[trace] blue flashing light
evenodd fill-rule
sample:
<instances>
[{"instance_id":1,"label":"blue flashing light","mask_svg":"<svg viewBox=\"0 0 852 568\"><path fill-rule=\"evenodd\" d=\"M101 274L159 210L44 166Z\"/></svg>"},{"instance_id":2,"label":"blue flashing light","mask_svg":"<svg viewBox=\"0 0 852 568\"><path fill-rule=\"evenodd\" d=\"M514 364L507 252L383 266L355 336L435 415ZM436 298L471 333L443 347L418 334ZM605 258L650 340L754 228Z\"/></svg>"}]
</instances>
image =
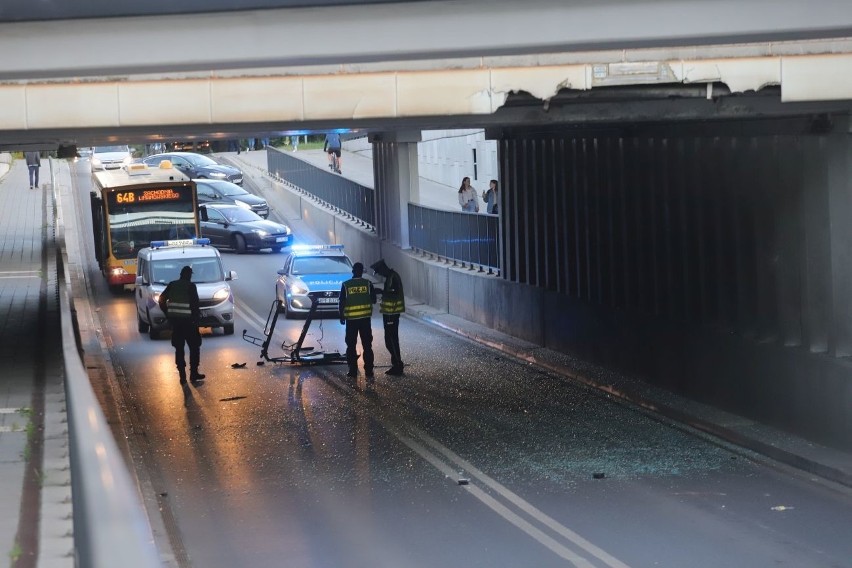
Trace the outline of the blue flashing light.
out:
<instances>
[{"instance_id":1,"label":"blue flashing light","mask_svg":"<svg viewBox=\"0 0 852 568\"><path fill-rule=\"evenodd\" d=\"M330 244L332 245L324 244L317 245L299 244L295 244L291 246L291 251L308 251L331 250L337 250L341 251L345 248L343 244Z\"/></svg>"},{"instance_id":2,"label":"blue flashing light","mask_svg":"<svg viewBox=\"0 0 852 568\"><path fill-rule=\"evenodd\" d=\"M150 248L155 249L167 247L181 247L197 245L202 246L206 246L210 245L210 238L195 238L193 239L161 240L153 241L150 242Z\"/></svg>"}]
</instances>

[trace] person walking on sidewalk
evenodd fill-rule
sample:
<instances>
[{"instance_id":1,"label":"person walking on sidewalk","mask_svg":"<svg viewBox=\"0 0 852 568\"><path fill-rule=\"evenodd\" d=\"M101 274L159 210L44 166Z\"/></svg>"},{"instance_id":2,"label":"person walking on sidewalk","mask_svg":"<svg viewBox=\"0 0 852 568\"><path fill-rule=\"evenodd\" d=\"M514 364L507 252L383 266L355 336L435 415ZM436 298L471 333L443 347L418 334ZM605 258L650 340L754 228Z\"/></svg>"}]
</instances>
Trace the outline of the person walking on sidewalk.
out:
<instances>
[{"instance_id":1,"label":"person walking on sidewalk","mask_svg":"<svg viewBox=\"0 0 852 568\"><path fill-rule=\"evenodd\" d=\"M39 151L29 151L24 153L29 172L29 177L30 189L37 188L39 187L39 176L40 162L41 160Z\"/></svg>"},{"instance_id":2,"label":"person walking on sidewalk","mask_svg":"<svg viewBox=\"0 0 852 568\"><path fill-rule=\"evenodd\" d=\"M372 332L371 327L372 305L376 303L376 292L371 282L363 277L364 265L360 262L356 262L353 266L352 271L353 277L343 283L340 292L339 307L340 323L346 325L345 338L348 369L347 376L351 379L357 378L357 340L360 335L363 354L365 375L370 383L373 379L374 355L372 348Z\"/></svg>"},{"instance_id":3,"label":"person walking on sidewalk","mask_svg":"<svg viewBox=\"0 0 852 568\"><path fill-rule=\"evenodd\" d=\"M171 342L175 350L175 361L181 384L186 384L186 365L184 355L184 342L189 346L190 378L191 382L198 382L205 378L204 374L199 373L201 337L198 327L200 316L200 304L196 284L191 281L193 272L191 266L184 266L181 270L179 279L170 282L160 296L159 305L166 316L172 328L172 337Z\"/></svg>"},{"instance_id":4,"label":"person walking on sidewalk","mask_svg":"<svg viewBox=\"0 0 852 568\"><path fill-rule=\"evenodd\" d=\"M405 306L402 280L398 273L389 267L384 260L380 259L371 266L375 273L385 278L381 293L380 310L383 316L385 345L391 356L391 367L385 374L396 376L402 375L404 364L401 358L399 339L399 328L400 314L405 312Z\"/></svg>"}]
</instances>

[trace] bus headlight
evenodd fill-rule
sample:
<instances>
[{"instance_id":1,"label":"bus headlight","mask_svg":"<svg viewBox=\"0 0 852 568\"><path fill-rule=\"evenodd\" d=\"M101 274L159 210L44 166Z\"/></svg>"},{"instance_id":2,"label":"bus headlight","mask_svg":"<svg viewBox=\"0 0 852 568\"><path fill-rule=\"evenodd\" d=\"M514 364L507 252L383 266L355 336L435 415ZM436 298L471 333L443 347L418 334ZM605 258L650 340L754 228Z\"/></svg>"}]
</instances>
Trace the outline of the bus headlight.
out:
<instances>
[{"instance_id":1,"label":"bus headlight","mask_svg":"<svg viewBox=\"0 0 852 568\"><path fill-rule=\"evenodd\" d=\"M123 267L114 267L116 268L112 268L110 272L112 276L125 276L129 274Z\"/></svg>"}]
</instances>

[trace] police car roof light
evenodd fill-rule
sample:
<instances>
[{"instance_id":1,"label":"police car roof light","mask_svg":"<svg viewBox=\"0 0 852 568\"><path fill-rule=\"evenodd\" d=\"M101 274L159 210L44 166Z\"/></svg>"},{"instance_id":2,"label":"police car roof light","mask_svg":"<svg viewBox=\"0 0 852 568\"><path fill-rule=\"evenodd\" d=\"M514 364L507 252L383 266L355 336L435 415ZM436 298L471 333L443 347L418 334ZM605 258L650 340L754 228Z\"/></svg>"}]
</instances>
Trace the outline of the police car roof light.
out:
<instances>
[{"instance_id":1,"label":"police car roof light","mask_svg":"<svg viewBox=\"0 0 852 568\"><path fill-rule=\"evenodd\" d=\"M205 246L210 245L210 238L196 238L192 239L164 240L150 241L150 247L155 249L159 248L170 247L193 246L194 245Z\"/></svg>"},{"instance_id":2,"label":"police car roof light","mask_svg":"<svg viewBox=\"0 0 852 568\"><path fill-rule=\"evenodd\" d=\"M338 250L342 251L344 248L344 244L318 245L296 244L291 246L291 250L296 251L306 251L329 250Z\"/></svg>"}]
</instances>

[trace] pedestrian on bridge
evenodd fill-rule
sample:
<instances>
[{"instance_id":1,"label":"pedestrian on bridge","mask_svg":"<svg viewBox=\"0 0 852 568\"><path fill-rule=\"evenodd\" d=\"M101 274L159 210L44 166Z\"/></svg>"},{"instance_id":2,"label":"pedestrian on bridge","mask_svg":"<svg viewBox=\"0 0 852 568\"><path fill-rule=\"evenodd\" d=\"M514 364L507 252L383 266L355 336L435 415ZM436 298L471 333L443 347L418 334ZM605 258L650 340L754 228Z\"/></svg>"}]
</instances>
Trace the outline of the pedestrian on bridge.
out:
<instances>
[{"instance_id":1,"label":"pedestrian on bridge","mask_svg":"<svg viewBox=\"0 0 852 568\"><path fill-rule=\"evenodd\" d=\"M463 211L470 212L479 212L479 204L477 195L475 189L471 186L470 177L464 177L458 193L458 199Z\"/></svg>"},{"instance_id":2,"label":"pedestrian on bridge","mask_svg":"<svg viewBox=\"0 0 852 568\"><path fill-rule=\"evenodd\" d=\"M346 357L349 369L347 375L351 379L357 379L357 340L360 335L363 354L365 376L370 383L373 379L374 355L372 348L372 332L371 327L372 305L376 303L377 297L376 292L371 282L363 277L364 265L360 262L356 262L353 266L352 271L353 277L342 284L339 301L340 323L346 326L345 336L346 350Z\"/></svg>"},{"instance_id":3,"label":"pedestrian on bridge","mask_svg":"<svg viewBox=\"0 0 852 568\"><path fill-rule=\"evenodd\" d=\"M399 328L400 314L405 313L405 306L402 280L398 273L389 267L384 260L380 259L371 266L375 273L385 278L381 294L380 311L383 317L385 345L391 356L391 368L385 373L394 376L402 375L404 364L401 358L399 339Z\"/></svg>"},{"instance_id":4,"label":"pedestrian on bridge","mask_svg":"<svg viewBox=\"0 0 852 568\"><path fill-rule=\"evenodd\" d=\"M342 174L342 142L339 134L333 132L326 135L326 138L324 144L324 148L327 153L329 168L337 174ZM336 164L335 161L333 156L336 156Z\"/></svg>"},{"instance_id":5,"label":"pedestrian on bridge","mask_svg":"<svg viewBox=\"0 0 852 568\"><path fill-rule=\"evenodd\" d=\"M25 158L29 173L29 179L30 189L37 188L39 187L39 172L41 159L39 151L29 151L25 153Z\"/></svg>"},{"instance_id":6,"label":"pedestrian on bridge","mask_svg":"<svg viewBox=\"0 0 852 568\"><path fill-rule=\"evenodd\" d=\"M193 272L191 266L184 266L181 270L179 279L170 282L160 296L158 303L170 323L172 330L171 344L175 349L175 361L181 384L186 384L186 364L184 354L184 344L189 345L190 381L195 383L204 379L206 375L199 373L201 337L198 327L200 316L200 303L196 284L191 281Z\"/></svg>"},{"instance_id":7,"label":"pedestrian on bridge","mask_svg":"<svg viewBox=\"0 0 852 568\"><path fill-rule=\"evenodd\" d=\"M490 180L489 189L483 193L483 200L486 205L485 213L498 215L498 204L497 200L498 196L498 181L494 179Z\"/></svg>"}]
</instances>

